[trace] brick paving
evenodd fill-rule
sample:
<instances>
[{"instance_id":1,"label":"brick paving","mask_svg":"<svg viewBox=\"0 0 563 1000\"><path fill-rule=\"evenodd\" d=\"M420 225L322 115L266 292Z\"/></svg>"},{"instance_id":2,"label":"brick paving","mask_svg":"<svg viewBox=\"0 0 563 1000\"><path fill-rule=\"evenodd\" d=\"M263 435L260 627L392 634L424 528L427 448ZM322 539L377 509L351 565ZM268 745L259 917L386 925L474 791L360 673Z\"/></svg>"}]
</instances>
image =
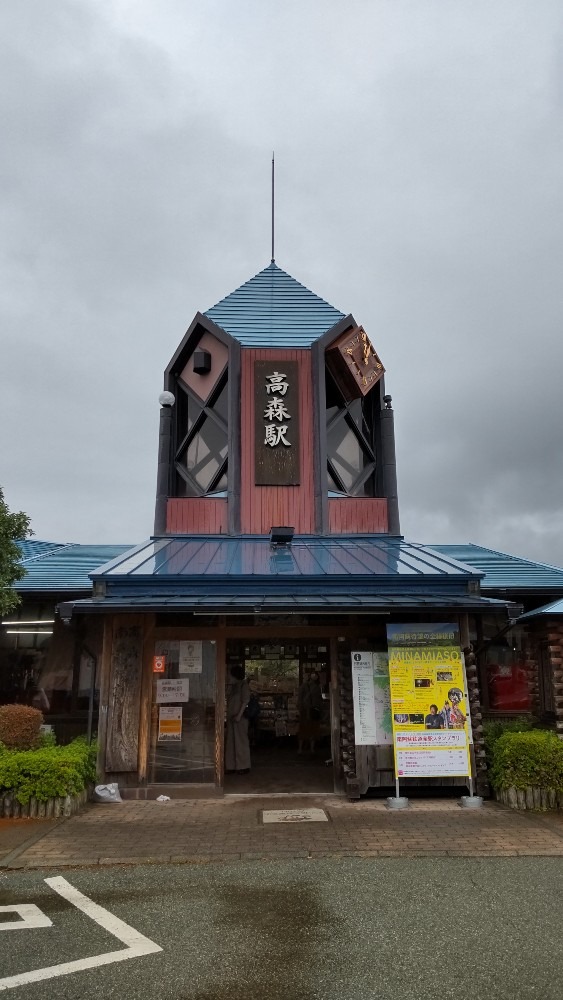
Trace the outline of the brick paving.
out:
<instances>
[{"instance_id":1,"label":"brick paving","mask_svg":"<svg viewBox=\"0 0 563 1000\"><path fill-rule=\"evenodd\" d=\"M47 833L54 826L54 822L31 819L6 819L2 818L0 821L0 862L34 836L44 832Z\"/></svg>"},{"instance_id":2,"label":"brick paving","mask_svg":"<svg viewBox=\"0 0 563 1000\"><path fill-rule=\"evenodd\" d=\"M464 857L563 856L563 817L559 814L518 813L491 802L478 811L462 810L456 801L411 800L408 811L391 813L380 799L351 803L340 797L320 794L303 797L236 796L207 800L178 800L165 803L130 801L113 805L91 805L81 814L50 828L42 838L6 859L9 867L44 867L173 862L201 863L224 860L301 857ZM299 808L322 807L329 817L329 823L276 824L262 825L261 809Z\"/></svg>"}]
</instances>

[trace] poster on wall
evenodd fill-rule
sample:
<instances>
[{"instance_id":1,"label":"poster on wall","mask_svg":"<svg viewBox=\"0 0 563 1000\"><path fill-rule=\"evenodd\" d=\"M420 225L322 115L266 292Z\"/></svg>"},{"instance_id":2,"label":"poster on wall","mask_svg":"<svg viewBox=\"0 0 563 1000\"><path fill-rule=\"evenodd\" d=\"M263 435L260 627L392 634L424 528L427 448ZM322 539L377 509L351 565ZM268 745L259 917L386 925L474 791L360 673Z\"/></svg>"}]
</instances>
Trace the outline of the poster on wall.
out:
<instances>
[{"instance_id":1,"label":"poster on wall","mask_svg":"<svg viewBox=\"0 0 563 1000\"><path fill-rule=\"evenodd\" d=\"M452 623L409 623L387 626L390 688L396 777L453 777L470 775L469 745L471 740L469 712L463 655L460 647L458 627Z\"/></svg>"},{"instance_id":2,"label":"poster on wall","mask_svg":"<svg viewBox=\"0 0 563 1000\"><path fill-rule=\"evenodd\" d=\"M156 703L160 704L181 702L185 702L189 701L189 678L180 678L176 679L157 679Z\"/></svg>"},{"instance_id":3,"label":"poster on wall","mask_svg":"<svg viewBox=\"0 0 563 1000\"><path fill-rule=\"evenodd\" d=\"M353 691L355 745L375 745L377 741L377 733L374 688L373 665L373 654L368 651L352 651L351 656Z\"/></svg>"},{"instance_id":4,"label":"poster on wall","mask_svg":"<svg viewBox=\"0 0 563 1000\"><path fill-rule=\"evenodd\" d=\"M202 674L202 653L203 645L202 641L193 641L180 641L179 646L179 673L183 675L188 674Z\"/></svg>"},{"instance_id":5,"label":"poster on wall","mask_svg":"<svg viewBox=\"0 0 563 1000\"><path fill-rule=\"evenodd\" d=\"M153 658L153 673L165 673L166 665L166 657L163 655L155 655Z\"/></svg>"},{"instance_id":6,"label":"poster on wall","mask_svg":"<svg viewBox=\"0 0 563 1000\"><path fill-rule=\"evenodd\" d=\"M177 706L173 707L164 706L159 708L158 733L157 742L176 742L181 741L182 733L182 708Z\"/></svg>"}]
</instances>

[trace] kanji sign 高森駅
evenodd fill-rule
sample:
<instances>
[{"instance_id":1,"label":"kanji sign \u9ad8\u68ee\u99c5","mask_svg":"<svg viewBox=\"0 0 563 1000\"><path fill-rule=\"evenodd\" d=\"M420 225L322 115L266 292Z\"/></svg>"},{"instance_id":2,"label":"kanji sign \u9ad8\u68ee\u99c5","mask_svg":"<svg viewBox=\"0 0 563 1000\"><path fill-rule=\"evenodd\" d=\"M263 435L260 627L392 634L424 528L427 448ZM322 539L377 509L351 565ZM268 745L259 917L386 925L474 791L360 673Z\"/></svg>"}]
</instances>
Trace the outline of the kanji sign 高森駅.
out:
<instances>
[{"instance_id":1,"label":"kanji sign \u9ad8\u68ee\u99c5","mask_svg":"<svg viewBox=\"0 0 563 1000\"><path fill-rule=\"evenodd\" d=\"M296 361L272 362L254 361L255 451L255 485L298 485L300 480L299 456L300 424L299 417L298 366Z\"/></svg>"}]
</instances>

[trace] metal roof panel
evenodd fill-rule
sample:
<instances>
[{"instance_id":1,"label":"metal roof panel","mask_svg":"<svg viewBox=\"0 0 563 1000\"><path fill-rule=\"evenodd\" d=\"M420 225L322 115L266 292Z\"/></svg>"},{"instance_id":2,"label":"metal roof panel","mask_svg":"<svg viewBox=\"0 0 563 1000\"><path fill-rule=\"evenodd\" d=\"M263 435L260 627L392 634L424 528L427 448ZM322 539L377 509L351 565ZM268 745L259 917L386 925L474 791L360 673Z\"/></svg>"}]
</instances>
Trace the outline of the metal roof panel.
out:
<instances>
[{"instance_id":1,"label":"metal roof panel","mask_svg":"<svg viewBox=\"0 0 563 1000\"><path fill-rule=\"evenodd\" d=\"M545 590L558 590L563 592L563 568L542 563L472 544L441 544L429 546L434 550L483 572L485 576L481 584L482 590L520 590L524 591Z\"/></svg>"},{"instance_id":2,"label":"metal roof panel","mask_svg":"<svg viewBox=\"0 0 563 1000\"><path fill-rule=\"evenodd\" d=\"M108 584L120 581L139 582L157 579L170 581L191 579L260 578L267 580L288 576L301 580L346 578L383 579L410 577L421 582L425 580L462 581L479 578L480 572L419 544L385 535L355 535L346 536L297 536L286 550L272 550L268 536L179 535L154 538L117 558L108 566L100 566L91 573L92 579L104 579Z\"/></svg>"},{"instance_id":3,"label":"metal roof panel","mask_svg":"<svg viewBox=\"0 0 563 1000\"><path fill-rule=\"evenodd\" d=\"M307 348L343 318L344 314L308 289L273 262L203 314L246 347L271 348Z\"/></svg>"},{"instance_id":4,"label":"metal roof panel","mask_svg":"<svg viewBox=\"0 0 563 1000\"><path fill-rule=\"evenodd\" d=\"M21 562L26 571L25 577L17 583L17 592L27 592L50 591L56 593L90 591L92 586L89 574L99 566L103 565L130 550L131 546L119 545L84 545L72 543L60 544L48 543L37 540L26 540L25 547L26 556Z\"/></svg>"}]
</instances>

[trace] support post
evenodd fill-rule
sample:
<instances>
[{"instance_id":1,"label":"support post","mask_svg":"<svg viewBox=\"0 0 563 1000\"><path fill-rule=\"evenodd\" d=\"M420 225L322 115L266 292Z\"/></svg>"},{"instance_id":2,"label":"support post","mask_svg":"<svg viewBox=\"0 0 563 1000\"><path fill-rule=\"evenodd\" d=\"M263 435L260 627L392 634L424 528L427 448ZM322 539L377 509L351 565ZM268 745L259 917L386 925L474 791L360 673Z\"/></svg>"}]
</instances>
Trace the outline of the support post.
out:
<instances>
[{"instance_id":1,"label":"support post","mask_svg":"<svg viewBox=\"0 0 563 1000\"><path fill-rule=\"evenodd\" d=\"M160 415L156 498L155 508L154 535L162 535L166 533L167 503L169 494L172 433L172 404L169 402L161 404ZM174 398L171 393L163 393L161 399L165 396Z\"/></svg>"},{"instance_id":2,"label":"support post","mask_svg":"<svg viewBox=\"0 0 563 1000\"><path fill-rule=\"evenodd\" d=\"M460 629L460 641L463 649L464 663L464 672L465 692L471 716L472 741L469 747L470 773L469 778L469 796L462 796L459 803L462 808L480 808L483 804L483 797L474 794L474 782L477 777L475 745L475 741L482 733L480 706L475 656L471 649L468 614L460 615L459 625Z\"/></svg>"},{"instance_id":3,"label":"support post","mask_svg":"<svg viewBox=\"0 0 563 1000\"><path fill-rule=\"evenodd\" d=\"M381 410L381 439L383 472L383 492L387 499L388 513L388 534L396 536L400 535L400 526L397 481L394 424L394 414L391 404L393 398L389 395L384 395L385 408Z\"/></svg>"}]
</instances>

